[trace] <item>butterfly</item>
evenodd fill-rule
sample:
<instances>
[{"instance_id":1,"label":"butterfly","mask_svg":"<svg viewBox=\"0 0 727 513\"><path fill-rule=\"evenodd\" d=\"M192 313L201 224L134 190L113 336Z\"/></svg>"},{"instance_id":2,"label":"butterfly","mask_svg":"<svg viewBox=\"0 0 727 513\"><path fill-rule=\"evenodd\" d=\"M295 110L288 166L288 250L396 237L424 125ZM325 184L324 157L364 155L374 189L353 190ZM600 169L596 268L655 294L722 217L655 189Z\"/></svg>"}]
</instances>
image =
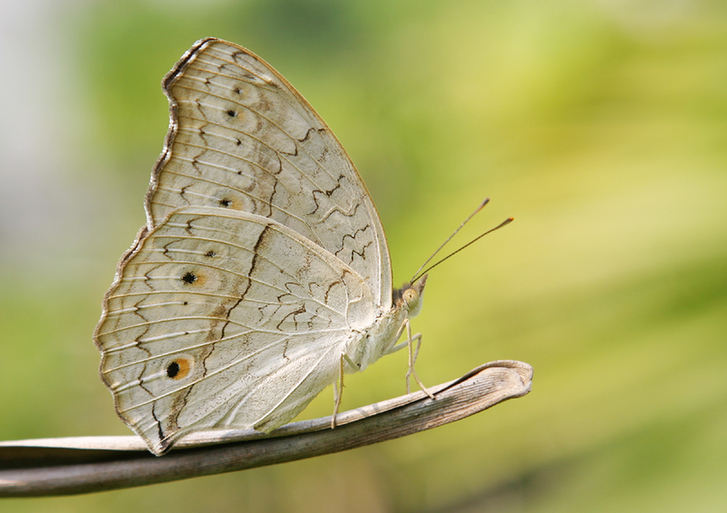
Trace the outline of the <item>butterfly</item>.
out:
<instances>
[{"instance_id":1,"label":"butterfly","mask_svg":"<svg viewBox=\"0 0 727 513\"><path fill-rule=\"evenodd\" d=\"M119 417L146 442L151 452L161 456L185 433L216 428L248 428L268 432L294 419L327 385L334 384L336 392L335 411L340 403L343 374L362 370L382 356L409 346L410 376L421 336L412 336L409 321L421 309L426 273L393 290L390 258L382 224L367 189L341 144L305 99L271 66L247 49L213 37L197 41L166 76L162 84L170 105L170 126L162 154L154 167L145 203L147 221L130 249L122 256L112 286L104 298L102 315L93 336L101 354L100 376L112 394ZM408 339L397 344L403 332Z\"/></svg>"}]
</instances>

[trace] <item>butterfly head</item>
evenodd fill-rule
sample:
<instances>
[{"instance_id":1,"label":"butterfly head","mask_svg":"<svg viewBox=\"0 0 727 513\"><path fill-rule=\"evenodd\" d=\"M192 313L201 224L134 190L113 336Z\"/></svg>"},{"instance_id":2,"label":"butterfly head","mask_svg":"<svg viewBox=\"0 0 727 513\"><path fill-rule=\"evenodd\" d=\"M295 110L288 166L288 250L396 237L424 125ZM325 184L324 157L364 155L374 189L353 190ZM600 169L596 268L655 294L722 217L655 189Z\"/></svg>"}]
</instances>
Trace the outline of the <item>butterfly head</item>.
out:
<instances>
[{"instance_id":1,"label":"butterfly head","mask_svg":"<svg viewBox=\"0 0 727 513\"><path fill-rule=\"evenodd\" d=\"M409 318L417 315L421 309L422 305L422 297L427 278L426 273L413 283L406 283L400 289L396 290L394 295L396 304L407 309Z\"/></svg>"}]
</instances>

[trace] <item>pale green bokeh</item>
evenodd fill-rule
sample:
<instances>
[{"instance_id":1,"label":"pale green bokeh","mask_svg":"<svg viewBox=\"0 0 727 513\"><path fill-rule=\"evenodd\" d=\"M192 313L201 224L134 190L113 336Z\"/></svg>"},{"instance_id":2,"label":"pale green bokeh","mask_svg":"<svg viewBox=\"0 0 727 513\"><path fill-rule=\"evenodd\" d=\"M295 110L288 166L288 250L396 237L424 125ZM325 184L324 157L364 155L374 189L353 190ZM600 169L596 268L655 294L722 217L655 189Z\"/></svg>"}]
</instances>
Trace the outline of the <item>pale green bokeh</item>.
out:
<instances>
[{"instance_id":1,"label":"pale green bokeh","mask_svg":"<svg viewBox=\"0 0 727 513\"><path fill-rule=\"evenodd\" d=\"M0 361L0 438L127 433L97 375L98 356L90 337L117 260L143 222L142 197L166 129L168 108L158 86L162 76L196 39L213 34L248 46L274 65L307 97L344 143L374 197L388 235L397 287L485 195L494 200L458 239L464 241L512 214L517 221L431 273L416 330L425 333L417 372L427 384L447 381L490 359L521 359L536 367L532 394L451 426L371 447L291 464L138 489L76 497L3 502L2 511L212 511L709 512L727 509L727 236L727 9L720 2L567 2L396 2L275 1L194 3L157 0L153 2L95 3L55 12L54 33L65 59L51 78L73 107L46 111L47 122L70 128L60 137L58 193L76 200L62 217L75 220L23 256L24 218L3 223L5 243L1 270L0 321L4 352ZM403 393L406 354L386 358L363 373L346 378L345 409ZM329 389L304 413L308 417L329 414L333 398Z\"/></svg>"}]
</instances>

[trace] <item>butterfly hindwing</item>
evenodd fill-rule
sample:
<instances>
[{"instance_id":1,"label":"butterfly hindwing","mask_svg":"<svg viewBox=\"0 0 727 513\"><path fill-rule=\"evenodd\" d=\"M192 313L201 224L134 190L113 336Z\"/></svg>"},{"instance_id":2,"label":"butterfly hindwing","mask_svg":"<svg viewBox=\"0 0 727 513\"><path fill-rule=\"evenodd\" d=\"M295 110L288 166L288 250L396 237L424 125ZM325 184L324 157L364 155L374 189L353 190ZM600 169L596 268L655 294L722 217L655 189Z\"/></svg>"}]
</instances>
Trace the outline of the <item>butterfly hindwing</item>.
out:
<instances>
[{"instance_id":1,"label":"butterfly hindwing","mask_svg":"<svg viewBox=\"0 0 727 513\"><path fill-rule=\"evenodd\" d=\"M103 354L101 374L114 395L117 412L160 455L184 432L215 427L253 427L267 431L293 419L319 391L335 380L341 355L347 344L375 320L377 310L372 291L360 275L337 257L277 221L254 214L222 208L190 207L176 211L143 237L121 263L117 278L106 297L104 313L94 336Z\"/></svg>"}]
</instances>

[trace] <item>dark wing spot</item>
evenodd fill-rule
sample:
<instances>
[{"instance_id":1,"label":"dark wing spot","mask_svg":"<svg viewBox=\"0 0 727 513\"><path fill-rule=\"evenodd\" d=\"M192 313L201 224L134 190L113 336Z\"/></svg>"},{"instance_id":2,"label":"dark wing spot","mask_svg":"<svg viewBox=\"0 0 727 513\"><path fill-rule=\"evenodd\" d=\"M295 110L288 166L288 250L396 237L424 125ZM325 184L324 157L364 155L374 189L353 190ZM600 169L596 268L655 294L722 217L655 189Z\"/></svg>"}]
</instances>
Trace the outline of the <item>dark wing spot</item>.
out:
<instances>
[{"instance_id":1,"label":"dark wing spot","mask_svg":"<svg viewBox=\"0 0 727 513\"><path fill-rule=\"evenodd\" d=\"M227 115L230 117L236 117L237 114L235 110L232 109L228 109L230 110L227 110Z\"/></svg>"},{"instance_id":2,"label":"dark wing spot","mask_svg":"<svg viewBox=\"0 0 727 513\"><path fill-rule=\"evenodd\" d=\"M216 253L212 250L208 250L205 254L206 258L207 257L213 258L212 257L216 256Z\"/></svg>"},{"instance_id":3,"label":"dark wing spot","mask_svg":"<svg viewBox=\"0 0 727 513\"><path fill-rule=\"evenodd\" d=\"M166 368L166 373L169 378L177 380L181 380L190 375L193 364L193 360L187 357L180 357L169 363Z\"/></svg>"},{"instance_id":4,"label":"dark wing spot","mask_svg":"<svg viewBox=\"0 0 727 513\"><path fill-rule=\"evenodd\" d=\"M194 273L190 272L186 272L181 278L182 281L187 284L191 284L193 283L197 280L197 276Z\"/></svg>"},{"instance_id":5,"label":"dark wing spot","mask_svg":"<svg viewBox=\"0 0 727 513\"><path fill-rule=\"evenodd\" d=\"M219 199L219 204L224 207L229 207L230 203L231 205L231 200L227 199L228 198L224 198L220 200Z\"/></svg>"},{"instance_id":6,"label":"dark wing spot","mask_svg":"<svg viewBox=\"0 0 727 513\"><path fill-rule=\"evenodd\" d=\"M180 370L180 367L177 361L173 361L173 362L169 364L166 370L167 375L170 379L176 377Z\"/></svg>"}]
</instances>

